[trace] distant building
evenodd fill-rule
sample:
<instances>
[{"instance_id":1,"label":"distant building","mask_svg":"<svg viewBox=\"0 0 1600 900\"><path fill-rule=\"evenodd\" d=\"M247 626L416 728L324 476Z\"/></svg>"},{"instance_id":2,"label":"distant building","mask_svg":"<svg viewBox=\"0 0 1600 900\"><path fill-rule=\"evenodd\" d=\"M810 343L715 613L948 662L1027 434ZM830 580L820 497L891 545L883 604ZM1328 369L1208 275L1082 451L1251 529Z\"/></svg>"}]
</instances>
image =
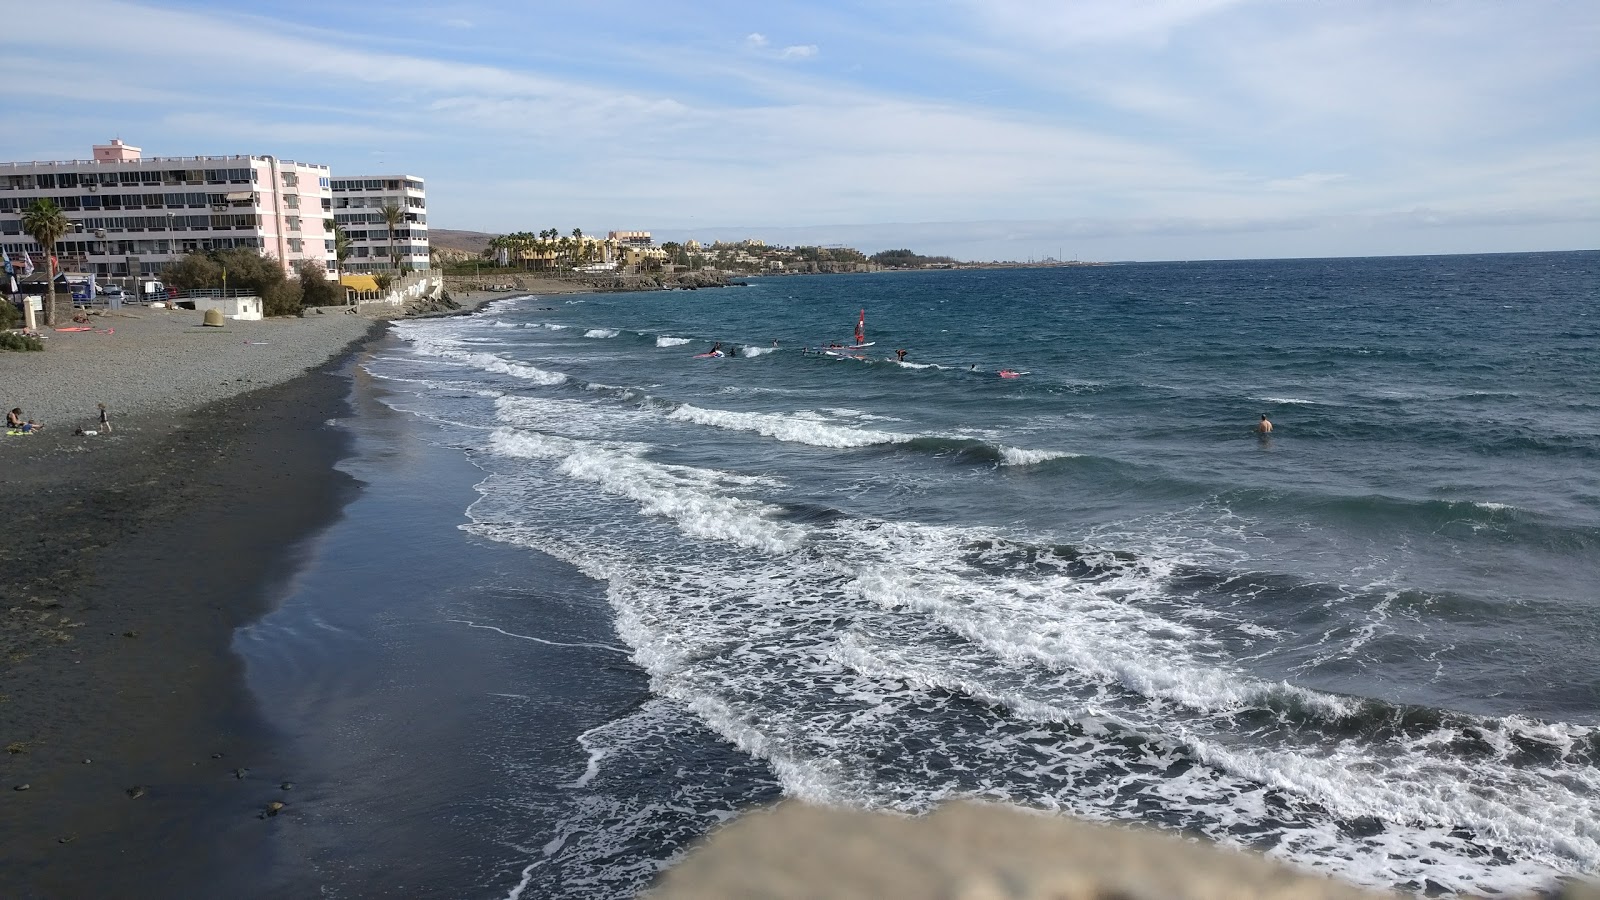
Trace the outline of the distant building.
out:
<instances>
[{"instance_id":1,"label":"distant building","mask_svg":"<svg viewBox=\"0 0 1600 900\"><path fill-rule=\"evenodd\" d=\"M343 265L345 273L395 271L388 226L382 210L391 204L400 209L402 220L394 234L393 251L402 269L423 270L430 268L425 186L423 178L406 175L339 177L331 180L333 218L350 240L350 252Z\"/></svg>"},{"instance_id":2,"label":"distant building","mask_svg":"<svg viewBox=\"0 0 1600 900\"><path fill-rule=\"evenodd\" d=\"M141 149L117 140L94 146L89 160L0 162L0 243L14 259L26 253L41 270L49 250L55 250L61 268L107 276L151 277L181 255L198 250L250 248L279 259L287 271L306 259L321 263L331 271L334 257L328 167L263 155L143 157ZM50 198L76 227L54 248L40 248L21 228L21 213L39 197Z\"/></svg>"},{"instance_id":3,"label":"distant building","mask_svg":"<svg viewBox=\"0 0 1600 900\"><path fill-rule=\"evenodd\" d=\"M620 245L638 247L648 247L653 245L652 233L648 231L609 231L608 240L613 241Z\"/></svg>"}]
</instances>

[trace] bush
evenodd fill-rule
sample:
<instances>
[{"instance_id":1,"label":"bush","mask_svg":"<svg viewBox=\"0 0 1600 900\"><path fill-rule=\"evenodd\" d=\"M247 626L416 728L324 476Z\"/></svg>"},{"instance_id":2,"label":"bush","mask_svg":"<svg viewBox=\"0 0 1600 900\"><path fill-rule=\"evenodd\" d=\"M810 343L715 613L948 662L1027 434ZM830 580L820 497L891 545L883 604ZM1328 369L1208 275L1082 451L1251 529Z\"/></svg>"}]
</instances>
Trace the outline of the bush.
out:
<instances>
[{"instance_id":1,"label":"bush","mask_svg":"<svg viewBox=\"0 0 1600 900\"><path fill-rule=\"evenodd\" d=\"M284 271L276 258L248 248L192 252L164 266L162 270L162 281L169 286L185 290L226 288L267 298L273 287L287 281Z\"/></svg>"},{"instance_id":2,"label":"bush","mask_svg":"<svg viewBox=\"0 0 1600 900\"><path fill-rule=\"evenodd\" d=\"M42 342L37 338L15 332L0 332L0 350L13 351L42 351L44 347Z\"/></svg>"},{"instance_id":3,"label":"bush","mask_svg":"<svg viewBox=\"0 0 1600 900\"><path fill-rule=\"evenodd\" d=\"M344 303L344 291L340 282L327 280L324 267L313 261L305 261L296 269L302 292L303 305L316 307L338 305Z\"/></svg>"},{"instance_id":4,"label":"bush","mask_svg":"<svg viewBox=\"0 0 1600 900\"><path fill-rule=\"evenodd\" d=\"M0 302L0 329L16 327L17 322L22 319L22 314L18 307L8 299L4 302Z\"/></svg>"},{"instance_id":5,"label":"bush","mask_svg":"<svg viewBox=\"0 0 1600 900\"><path fill-rule=\"evenodd\" d=\"M196 252L186 255L164 266L161 273L162 281L166 286L183 290L210 289L220 288L222 280L222 268L216 261L204 253Z\"/></svg>"},{"instance_id":6,"label":"bush","mask_svg":"<svg viewBox=\"0 0 1600 900\"><path fill-rule=\"evenodd\" d=\"M263 311L265 316L291 316L298 315L301 309L303 300L302 286L299 280L293 281L281 280L261 292L263 300Z\"/></svg>"}]
</instances>

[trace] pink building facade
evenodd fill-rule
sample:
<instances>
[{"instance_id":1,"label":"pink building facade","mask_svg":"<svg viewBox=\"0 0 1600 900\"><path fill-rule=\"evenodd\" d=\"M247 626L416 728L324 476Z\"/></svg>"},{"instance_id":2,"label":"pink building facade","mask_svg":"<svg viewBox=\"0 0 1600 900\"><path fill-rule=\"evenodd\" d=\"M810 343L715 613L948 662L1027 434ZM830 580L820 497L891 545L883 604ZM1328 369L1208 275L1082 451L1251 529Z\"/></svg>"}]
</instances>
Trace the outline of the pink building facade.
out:
<instances>
[{"instance_id":1,"label":"pink building facade","mask_svg":"<svg viewBox=\"0 0 1600 900\"><path fill-rule=\"evenodd\" d=\"M335 269L329 167L255 155L144 158L140 149L117 140L94 147L92 160L0 163L0 243L11 256L29 255L41 269L45 251L20 229L21 213L39 197L50 197L75 226L56 248L63 270L93 272L102 277L156 278L167 263L196 250L252 248L280 260L287 271L310 259L330 273Z\"/></svg>"}]
</instances>

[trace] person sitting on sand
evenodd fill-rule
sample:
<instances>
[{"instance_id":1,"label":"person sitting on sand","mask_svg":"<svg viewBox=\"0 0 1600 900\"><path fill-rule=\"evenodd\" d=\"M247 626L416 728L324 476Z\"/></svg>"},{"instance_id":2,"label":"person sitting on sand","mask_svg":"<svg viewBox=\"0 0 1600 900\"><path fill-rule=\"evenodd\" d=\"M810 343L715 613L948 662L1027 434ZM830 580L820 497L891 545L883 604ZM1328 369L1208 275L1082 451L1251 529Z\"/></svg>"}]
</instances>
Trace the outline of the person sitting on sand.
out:
<instances>
[{"instance_id":1,"label":"person sitting on sand","mask_svg":"<svg viewBox=\"0 0 1600 900\"><path fill-rule=\"evenodd\" d=\"M1273 426L1266 414L1262 414L1259 421L1254 428L1255 432L1262 435L1270 434L1273 430Z\"/></svg>"},{"instance_id":2,"label":"person sitting on sand","mask_svg":"<svg viewBox=\"0 0 1600 900\"><path fill-rule=\"evenodd\" d=\"M15 408L7 414L6 422L8 430L14 430L23 433L30 433L42 429L42 424L31 420L23 420L21 408Z\"/></svg>"}]
</instances>

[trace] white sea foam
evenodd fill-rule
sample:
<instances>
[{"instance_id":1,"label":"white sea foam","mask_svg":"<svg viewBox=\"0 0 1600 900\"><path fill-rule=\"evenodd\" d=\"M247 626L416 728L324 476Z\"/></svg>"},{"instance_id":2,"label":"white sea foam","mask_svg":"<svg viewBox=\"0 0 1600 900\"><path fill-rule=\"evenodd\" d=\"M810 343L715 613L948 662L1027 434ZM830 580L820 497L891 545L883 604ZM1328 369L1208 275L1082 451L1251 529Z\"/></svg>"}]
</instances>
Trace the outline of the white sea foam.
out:
<instances>
[{"instance_id":1,"label":"white sea foam","mask_svg":"<svg viewBox=\"0 0 1600 900\"><path fill-rule=\"evenodd\" d=\"M498 423L567 437L611 441L645 435L644 429L660 418L653 411L620 405L598 406L588 399L518 396L500 396L496 402L495 414ZM633 445L642 451L648 444Z\"/></svg>"},{"instance_id":2,"label":"white sea foam","mask_svg":"<svg viewBox=\"0 0 1600 900\"><path fill-rule=\"evenodd\" d=\"M1317 405L1317 401L1307 399L1291 398L1269 397L1256 397L1251 399L1262 402L1286 405Z\"/></svg>"},{"instance_id":3,"label":"white sea foam","mask_svg":"<svg viewBox=\"0 0 1600 900\"><path fill-rule=\"evenodd\" d=\"M560 385L569 379L565 374L545 370L489 353L462 350L458 341L446 336L438 336L415 329L396 329L398 334L409 341L416 352L489 372L508 375L546 386Z\"/></svg>"},{"instance_id":4,"label":"white sea foam","mask_svg":"<svg viewBox=\"0 0 1600 900\"><path fill-rule=\"evenodd\" d=\"M775 352L778 348L772 347L746 346L741 349L740 354L745 357L757 357Z\"/></svg>"},{"instance_id":5,"label":"white sea foam","mask_svg":"<svg viewBox=\"0 0 1600 900\"><path fill-rule=\"evenodd\" d=\"M1360 702L1253 675L1232 652L1285 633L1231 618L1244 610L1200 604L1173 587L1203 562L1218 571L1245 538L1186 546L1249 525L1207 508L1184 520L1118 522L1099 533L1098 544L1140 552L1134 560L1090 551L1078 536L1037 535L1026 546L992 530L880 522L849 515L822 525L793 526L766 499L774 480L651 460L662 418L826 446L856 446L873 432L813 413L751 413L511 395L497 398L491 452L475 457L490 473L471 512L474 533L551 553L606 583L619 633L649 677L662 722L690 713L729 743L768 762L788 793L834 802L915 811L953 796L971 795L1092 818L1139 820L1155 808L1164 822L1223 841L1275 840L1274 855L1364 883L1388 885L1427 878L1458 892L1517 891L1542 884L1552 873L1592 871L1600 864L1600 779L1592 765L1568 764L1560 754L1589 752L1592 729L1511 719L1468 720L1378 743L1343 730L1362 713ZM577 854L604 868L630 836L658 825L665 809L595 793L634 746L620 735L594 732L558 782L587 801L546 846L552 866ZM1381 618L1340 631L1340 647L1377 639ZM1341 817L1381 822L1371 836L1352 836ZM1039 548L1072 540L1084 554L1056 558ZM1452 745L1467 732L1489 751L1465 756ZM1558 755L1522 768L1530 741ZM913 759L887 760L884 746L917 746ZM1263 713L1280 717L1255 731Z\"/></svg>"},{"instance_id":6,"label":"white sea foam","mask_svg":"<svg viewBox=\"0 0 1600 900\"><path fill-rule=\"evenodd\" d=\"M1035 465L1055 459L1072 458L1079 458L1080 454L1062 451L1020 449L1022 448L1000 447L1001 465L1010 466L1022 466Z\"/></svg>"},{"instance_id":7,"label":"white sea foam","mask_svg":"<svg viewBox=\"0 0 1600 900\"><path fill-rule=\"evenodd\" d=\"M706 409L683 403L667 415L669 419L737 431L751 432L783 441L832 448L853 448L910 441L917 436L834 425L796 414L783 415Z\"/></svg>"},{"instance_id":8,"label":"white sea foam","mask_svg":"<svg viewBox=\"0 0 1600 900\"><path fill-rule=\"evenodd\" d=\"M929 615L945 627L1015 663L1037 663L1059 672L1074 672L1160 702L1175 703L1203 713L1229 712L1260 703L1271 694L1284 693L1335 716L1348 712L1348 703L1336 697L1247 677L1226 663L1193 626L1149 612L1135 601L1161 596L1163 583L1174 565L1171 560L1151 559L1114 568L1108 578L1087 582L1066 573L989 577L967 563L961 548L973 538L970 530L888 525L858 531L854 538L874 556L894 558L896 564L863 572L851 586L865 599L888 608L910 608Z\"/></svg>"},{"instance_id":9,"label":"white sea foam","mask_svg":"<svg viewBox=\"0 0 1600 900\"><path fill-rule=\"evenodd\" d=\"M1096 818L1134 819L1152 801L1181 826L1226 842L1292 821L1276 852L1291 861L1375 885L1429 877L1457 890L1527 888L1589 856L1594 830L1581 821L1600 785L1576 784L1545 800L1545 775L1505 773L1461 760L1425 765L1428 748L1376 756L1351 743L1348 758L1328 758L1305 746L1255 748L1227 732L1230 713L1278 699L1336 718L1351 712L1344 700L1252 678L1238 671L1207 632L1159 613L1173 560L1103 561L1104 573L1087 578L1037 562L1042 570L1006 570L1011 547L982 530L847 520L811 541L813 552L776 558L749 554L737 541L732 556L675 548L663 534L615 519L596 503L530 480L525 498L485 493L488 518L555 505L541 525L484 522L489 534L555 552L608 581L618 631L651 677L652 692L682 704L734 746L768 761L788 792L828 802L916 810L964 792L962 771L983 771L983 797ZM872 761L878 747L911 739L951 769L895 771ZM994 726L950 729L942 695L976 699L961 717L999 709ZM1377 836L1352 840L1321 808L1385 822ZM1481 862L1485 844L1519 851L1515 863ZM1531 811L1547 801L1560 811L1542 826ZM1583 734L1551 728L1550 743L1582 741ZM1472 838L1451 834L1457 820L1482 825ZM1475 792L1495 798L1477 810L1464 808ZM1133 751L1115 735L1144 734ZM1501 804L1513 811L1497 827ZM671 520L693 538L690 523ZM992 544L975 559L973 545Z\"/></svg>"},{"instance_id":10,"label":"white sea foam","mask_svg":"<svg viewBox=\"0 0 1600 900\"><path fill-rule=\"evenodd\" d=\"M600 338L600 339L616 337L620 332L614 329L594 328L586 331L583 337L590 338Z\"/></svg>"},{"instance_id":11,"label":"white sea foam","mask_svg":"<svg viewBox=\"0 0 1600 900\"><path fill-rule=\"evenodd\" d=\"M568 477L595 483L606 492L636 501L644 514L665 516L677 522L685 533L704 539L726 541L772 554L787 554L803 544L806 531L801 527L771 519L781 510L761 503L721 493L722 488L739 478L728 473L650 462L638 456L639 448L608 446L501 427L490 436L489 448L502 455L559 460L558 471Z\"/></svg>"},{"instance_id":12,"label":"white sea foam","mask_svg":"<svg viewBox=\"0 0 1600 900\"><path fill-rule=\"evenodd\" d=\"M664 336L659 336L656 341L655 345L659 348L663 348L681 346L690 343L692 339Z\"/></svg>"}]
</instances>

